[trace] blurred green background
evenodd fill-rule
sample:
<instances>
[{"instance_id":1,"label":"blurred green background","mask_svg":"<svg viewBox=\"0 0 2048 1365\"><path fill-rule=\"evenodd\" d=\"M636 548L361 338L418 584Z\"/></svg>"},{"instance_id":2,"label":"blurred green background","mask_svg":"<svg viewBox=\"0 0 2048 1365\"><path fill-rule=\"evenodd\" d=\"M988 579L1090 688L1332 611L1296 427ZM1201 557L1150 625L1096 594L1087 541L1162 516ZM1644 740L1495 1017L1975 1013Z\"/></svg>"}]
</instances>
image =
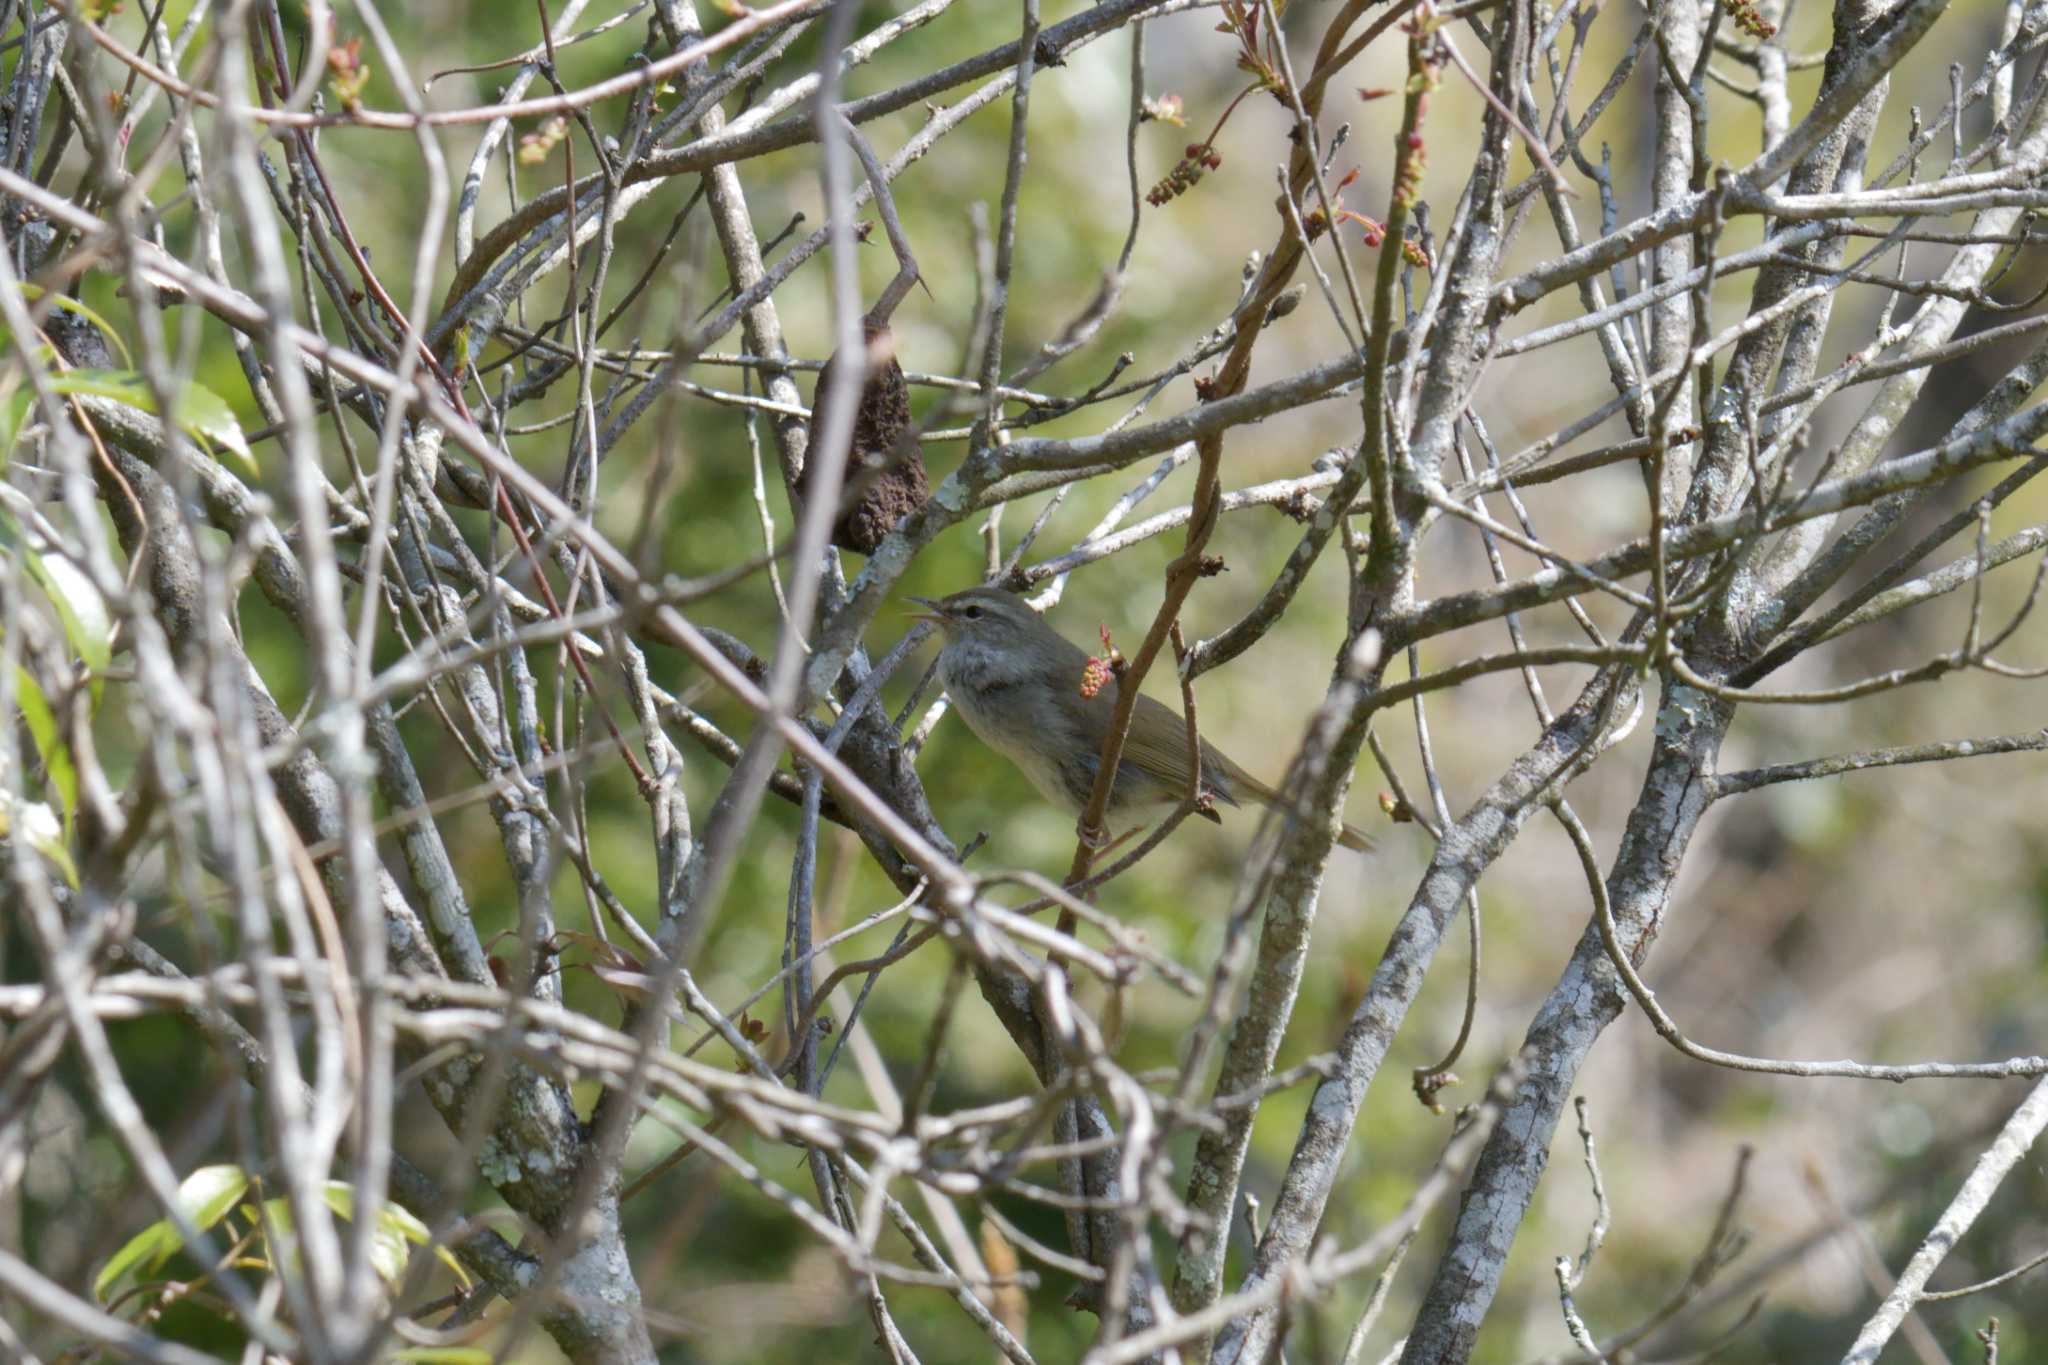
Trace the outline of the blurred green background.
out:
<instances>
[{"instance_id":1,"label":"blurred green background","mask_svg":"<svg viewBox=\"0 0 2048 1365\"><path fill-rule=\"evenodd\" d=\"M2048 771L2028 755L1772 789L1717 808L1696 844L1647 976L1669 1009L1703 1042L1756 1055L1963 1060L2043 1051ZM1736 1075L1684 1062L1630 1013L1602 1043L1582 1080L1613 1206L1613 1233L1578 1298L1597 1335L1627 1327L1675 1291L1709 1232L1742 1145L1756 1150L1738 1220L1753 1237L1683 1341L1705 1343L1768 1295L1723 1359L1804 1360L1837 1355L1877 1296L1878 1263L1898 1266L2019 1093L2018 1083L1891 1086ZM781 1210L695 1157L626 1208L642 1291L674 1362L871 1358L873 1327L836 1261ZM1131 40L1117 34L1038 74L1007 331L1007 372L1078 313L1121 248L1132 194L1123 162ZM1275 237L1274 171L1287 155L1283 110L1251 98L1217 141L1225 166L1172 206L1147 211L1123 302L1094 343L1034 384L1049 393L1086 390L1128 349L1144 374L1179 358L1232 307L1246 256ZM711 573L761 550L745 413L679 397L644 423L604 466L601 524L623 544L637 533L662 459L676 461L652 514L667 569ZM1587 896L1568 842L1537 821L1482 884L1487 956L1476 1030L1448 1103L1465 1103L1510 1052L1588 920ZM0 1234L74 1286L152 1214L69 1061L36 1116L37 1147ZM957 374L976 294L969 209L1001 195L1008 99L972 119L896 182L898 204L929 284L897 316L904 366ZM1283 1067L1333 1045L1430 853L1425 836L1376 813L1382 778L1366 764L1350 807L1383 851L1334 855ZM1407 1069L1432 1063L1458 1028L1465 952L1462 929L1445 949L1369 1099L1324 1233L1341 1245L1363 1238L1397 1209L1450 1131L1406 1090ZM2041 686L1967 675L1832 710L1746 709L1722 756L1728 769L1843 750L2040 726ZM1318 700L1341 634L1344 569L1333 551L1286 622L1200 688L1204 730L1256 773L1278 775ZM919 767L953 839L990 835L977 866L1063 870L1073 827L948 717ZM1101 902L1198 973L1211 965L1252 822L1188 828ZM231 1157L244 1115L234 1074L183 1024L165 1017L114 1026L127 1076L168 1145L188 1166ZM1563 1130L1477 1358L1500 1363L1568 1350L1549 1265L1582 1245L1592 1206L1573 1134ZM796 812L771 799L716 915L697 978L715 1001L736 1002L775 969L782 938ZM402 302L428 184L410 137L332 128L321 146L352 224ZM1206 9L1151 24L1147 95L1180 94L1189 126L1140 128L1139 191L1165 174L1242 85ZM396 82L514 54L537 38L532 10L478 0L386 11L412 69L395 73L373 54L369 105L397 107ZM1605 371L1590 340L1496 365L1477 405L1505 455L1607 399ZM1513 674L1432 696L1428 719L1453 811L1471 801L1537 728ZM1072 638L1135 640L1155 611L1176 531L1075 575L1053 620ZM646 810L616 756L600 749L583 775L590 846L611 888L649 924L655 870ZM1277 510L1230 514L1212 542L1230 571L1197 587L1187 615L1191 636L1215 633L1255 601L1299 535ZM726 286L716 242L700 207L611 342L662 346ZM1352 124L1334 169L1360 169L1346 202L1383 216L1397 101L1357 102L1351 88L1399 84L1400 46L1384 39L1338 82L1331 120ZM2037 1156L2021 1166L1935 1283L1963 1284L2048 1248L2048 1169ZM1356 406L1337 400L1233 433L1224 462L1228 487L1295 475L1357 433ZM1572 553L1612 544L1642 522L1641 481L1621 467L1530 491L1537 528ZM1014 36L1014 6L958 5L846 77L850 96L880 91ZM971 991L951 1025L935 1107L984 1103L1032 1089L1025 1062ZM913 1073L949 959L934 945L889 970L861 1018L898 1086ZM1898 75L1874 162L1888 160L1913 105L1939 106L1950 59L1972 64L1993 42L1998 5L1959 6ZM1952 645L1961 617L1937 605L1851 638L1785 673L1786 686L1842 682ZM1951 1358L1978 1358L1973 1331L1998 1316L2006 1359L2029 1359L2048 1333L2040 1275L1922 1315ZM488 811L474 803L441 822L486 939L515 925L513 890ZM818 156L808 146L740 167L763 240L802 213L805 231L823 221ZM852 838L829 826L821 847L821 934L897 899ZM1149 981L1133 992L1120 1061L1133 1071L1174 1066L1198 1006ZM1478 98L1453 78L1437 98L1425 191L1443 224L1471 162ZM989 1359L988 1346L941 1291L896 1289L891 1304L926 1361ZM287 712L306 701L304 645L251 590L239 604L248 649ZM1608 856L1639 783L1647 724L1573 791ZM1254 383L1336 354L1341 338L1315 294L1261 343ZM1604 123L1625 211L1643 204L1650 103L1640 70ZM1939 371L1900 448L1925 443L1992 381L2008 353L1992 350ZM792 353L821 361L832 344L823 254L776 295ZM985 555L978 516L921 554L903 591L939 595L979 579ZM697 183L685 176L619 224L614 295L653 254ZM1068 1286L1056 1271L1030 1296L1029 1345L1044 1361L1076 1358L1094 1323L1059 1306ZM1246 1188L1268 1200L1284 1169L1307 1092L1271 1098L1260 1116ZM1024 563L1067 550L1147 466L1073 489ZM695 617L772 650L775 600L759 575L695 608ZM198 966L193 908L162 880L136 887L146 936L176 960ZM572 89L619 71L647 39L638 18L561 53L560 81ZM1290 1359L1335 1360L1369 1285L1302 1311ZM412 708L404 731L438 798L476 785L427 707ZM1441 1209L1420 1238L1366 1359L1388 1349L1426 1282L1450 1212ZM1449 526L1431 542L1423 593L1486 581L1478 541ZM1574 114L1632 38L1640 11L1616 3L1594 23ZM219 324L195 325L195 374L257 422ZM738 738L749 719L657 645L658 676ZM1717 91L1713 156L1738 167L1756 152L1752 107ZM431 1169L448 1136L417 1094L407 1097L399 1146ZM497 98L503 72L438 79L427 103L445 109ZM1865 342L1877 297L1844 293L1830 361ZM552 480L567 448L561 427L513 440L517 457ZM573 964L562 978L571 1005L616 1022L613 993ZM727 770L681 739L700 825ZM741 1140L770 1177L811 1195L793 1149ZM1412 791L1422 789L1407 712L1379 726ZM1423 668L1506 642L1494 625L1433 643ZM916 106L865 127L884 158L923 124ZM1519 235L1509 268L1528 268L1557 250L1540 213ZM2048 497L2036 488L1998 511L1994 535L2044 520ZM1045 1208L1009 1199L1004 1214L1054 1247L1065 1234ZM852 1105L874 1103L850 1048L827 1094ZM1807 3L1788 34L1796 53L1826 45L1827 14ZM133 761L119 702L102 713L110 773ZM777 531L794 525L763 422L758 430ZM666 1129L643 1123L629 1155L629 1176L674 1145ZM164 1329L227 1351L203 1310L182 1309ZM556 885L564 929L587 928L577 877L565 867ZM487 177L479 223L487 231L509 204L502 157ZM860 256L870 298L895 269L878 232ZM514 175L521 198L560 182L562 152ZM91 276L85 297L110 318L128 316L112 276ZM1514 322L1518 333L1570 316L1577 301L1560 294ZM26 940L4 929L6 979L35 978ZM1192 471L1181 469L1136 514L1185 504ZM771 87L802 73L818 56L810 34L772 72ZM1822 415L1815 450L1855 419L1855 392ZM2016 607L2030 569L1992 579L1986 602ZM1329 7L1290 14L1300 64ZM1031 497L1002 517L1005 550L1044 506ZM529 319L550 317L564 295L557 275L526 301ZM439 135L452 174L467 163L476 129ZM867 641L879 654L909 623L889 609ZM2002 288L2023 299L2043 273L2030 255ZM165 244L190 255L193 220L172 211ZM566 412L573 380L513 420ZM839 961L879 952L894 925L843 946ZM964 444L929 444L934 480L954 468ZM1566 619L1527 619L1535 642L1570 639ZM1747 276L1716 293L1726 322L1744 306ZM1157 417L1194 401L1184 378L1153 405ZM1098 431L1114 404L1045 429ZM560 659L536 654L552 718ZM738 370L703 364L697 381L737 390ZM1795 117L1820 79L1807 69L1791 81ZM546 1362L554 1346L529 1333L514 1358ZM284 494L274 447L259 447L271 492ZM437 304L453 268L445 247L427 296ZM616 131L622 101L591 111L599 130ZM1373 254L1343 233L1355 270L1369 275ZM1581 673L1544 672L1559 703ZM1737 220L1724 245L1753 242L1755 220ZM907 699L913 668L888 689L892 709ZM856 32L898 11L866 4Z\"/></svg>"}]
</instances>

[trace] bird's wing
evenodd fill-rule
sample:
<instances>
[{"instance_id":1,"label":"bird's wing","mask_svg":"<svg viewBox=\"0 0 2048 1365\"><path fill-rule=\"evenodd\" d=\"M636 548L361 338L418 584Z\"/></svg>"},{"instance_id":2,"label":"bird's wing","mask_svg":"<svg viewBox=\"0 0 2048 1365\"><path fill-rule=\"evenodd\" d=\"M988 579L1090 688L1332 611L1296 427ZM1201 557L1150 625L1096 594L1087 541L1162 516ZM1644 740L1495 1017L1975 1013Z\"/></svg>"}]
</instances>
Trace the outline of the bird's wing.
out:
<instances>
[{"instance_id":1,"label":"bird's wing","mask_svg":"<svg viewBox=\"0 0 2048 1365\"><path fill-rule=\"evenodd\" d=\"M1184 784L1186 745L1184 717L1150 696L1140 696L1124 746L1122 762L1135 766L1165 785ZM1282 809L1292 808L1293 802L1251 775L1205 740L1201 743L1204 786L1219 804L1237 806L1247 799ZM1371 838L1349 823L1342 825L1337 842L1360 853L1372 850ZM1097 695L1101 718L1096 730L1106 728L1113 705L1109 688Z\"/></svg>"},{"instance_id":2,"label":"bird's wing","mask_svg":"<svg viewBox=\"0 0 2048 1365\"><path fill-rule=\"evenodd\" d=\"M1295 809L1295 802L1252 776L1205 742L1203 757L1205 775L1214 771L1239 794L1268 806L1283 810ZM1341 824L1337 841L1341 846L1360 852L1371 852L1374 847L1372 839L1363 831L1347 822ZM1219 791L1219 798L1228 799Z\"/></svg>"},{"instance_id":3,"label":"bird's wing","mask_svg":"<svg viewBox=\"0 0 2048 1365\"><path fill-rule=\"evenodd\" d=\"M1154 698L1140 695L1123 748L1122 761L1136 767L1166 787L1185 792L1187 764L1185 718ZM1238 805L1235 767L1225 758L1221 784L1213 780L1219 755L1205 741L1202 746L1205 784L1217 800L1232 806ZM1107 699L1108 688L1098 696Z\"/></svg>"}]
</instances>

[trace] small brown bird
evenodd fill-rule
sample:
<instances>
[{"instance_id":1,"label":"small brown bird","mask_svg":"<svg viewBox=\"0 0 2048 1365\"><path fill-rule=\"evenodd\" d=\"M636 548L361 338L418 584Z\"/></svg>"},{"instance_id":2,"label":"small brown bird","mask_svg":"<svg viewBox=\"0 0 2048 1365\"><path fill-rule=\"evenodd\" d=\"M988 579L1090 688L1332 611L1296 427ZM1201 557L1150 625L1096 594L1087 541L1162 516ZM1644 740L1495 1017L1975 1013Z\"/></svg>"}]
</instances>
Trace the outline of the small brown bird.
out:
<instances>
[{"instance_id":1,"label":"small brown bird","mask_svg":"<svg viewBox=\"0 0 2048 1365\"><path fill-rule=\"evenodd\" d=\"M1103 743L1115 706L1116 687L1107 685L1084 696L1082 682L1090 657L1051 628L1017 595L994 587L976 587L939 600L912 598L929 610L919 616L938 625L946 640L938 662L941 680L957 711L980 739L1015 764L1049 801L1078 815L1092 793ZM1107 809L1112 816L1145 817L1177 804L1188 790L1189 766L1184 717L1149 696L1138 697ZM1290 801L1254 778L1205 740L1200 748L1203 790L1218 803L1235 807L1247 798L1285 811ZM1373 844L1363 832L1345 823L1337 841L1347 848L1368 852ZM1220 824L1220 813L1207 808L1198 813Z\"/></svg>"}]
</instances>

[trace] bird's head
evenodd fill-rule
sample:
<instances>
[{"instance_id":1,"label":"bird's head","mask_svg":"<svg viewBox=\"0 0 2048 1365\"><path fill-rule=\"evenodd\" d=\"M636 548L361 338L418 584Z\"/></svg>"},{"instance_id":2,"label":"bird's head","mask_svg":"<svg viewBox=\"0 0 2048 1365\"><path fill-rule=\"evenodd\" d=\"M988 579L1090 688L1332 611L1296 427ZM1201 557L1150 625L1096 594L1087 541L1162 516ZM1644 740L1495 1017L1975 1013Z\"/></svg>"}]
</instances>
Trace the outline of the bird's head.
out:
<instances>
[{"instance_id":1,"label":"bird's head","mask_svg":"<svg viewBox=\"0 0 2048 1365\"><path fill-rule=\"evenodd\" d=\"M911 598L926 610L917 614L918 618L936 623L949 644L966 643L995 653L1028 646L1042 639L1051 630L1023 598L1003 589L983 586L968 589L941 599Z\"/></svg>"}]
</instances>

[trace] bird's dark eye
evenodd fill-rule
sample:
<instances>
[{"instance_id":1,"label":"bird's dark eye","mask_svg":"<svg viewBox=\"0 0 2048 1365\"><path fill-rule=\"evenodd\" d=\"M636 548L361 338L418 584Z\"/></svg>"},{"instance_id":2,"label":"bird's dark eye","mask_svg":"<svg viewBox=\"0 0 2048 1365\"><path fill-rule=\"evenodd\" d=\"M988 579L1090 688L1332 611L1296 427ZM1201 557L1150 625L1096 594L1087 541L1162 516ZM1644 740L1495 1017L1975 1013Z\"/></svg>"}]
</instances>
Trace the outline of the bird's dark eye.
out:
<instances>
[{"instance_id":1,"label":"bird's dark eye","mask_svg":"<svg viewBox=\"0 0 2048 1365\"><path fill-rule=\"evenodd\" d=\"M977 605L969 605L963 609L962 615L966 618L972 620L979 619L982 614L982 609Z\"/></svg>"}]
</instances>

